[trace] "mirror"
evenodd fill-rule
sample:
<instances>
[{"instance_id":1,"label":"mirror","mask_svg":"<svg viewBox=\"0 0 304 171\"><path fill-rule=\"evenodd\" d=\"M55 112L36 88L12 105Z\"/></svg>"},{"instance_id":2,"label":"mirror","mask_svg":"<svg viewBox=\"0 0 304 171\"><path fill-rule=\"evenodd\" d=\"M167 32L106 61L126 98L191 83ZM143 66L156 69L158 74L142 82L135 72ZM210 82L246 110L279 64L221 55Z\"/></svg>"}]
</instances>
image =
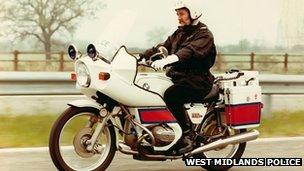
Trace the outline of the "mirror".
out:
<instances>
[{"instance_id":1,"label":"mirror","mask_svg":"<svg viewBox=\"0 0 304 171\"><path fill-rule=\"evenodd\" d=\"M158 49L164 57L167 57L168 55L168 51L164 46L160 46Z\"/></svg>"},{"instance_id":2,"label":"mirror","mask_svg":"<svg viewBox=\"0 0 304 171\"><path fill-rule=\"evenodd\" d=\"M68 54L71 59L75 60L78 54L78 51L75 45L71 44L70 46L69 44L68 50Z\"/></svg>"}]
</instances>

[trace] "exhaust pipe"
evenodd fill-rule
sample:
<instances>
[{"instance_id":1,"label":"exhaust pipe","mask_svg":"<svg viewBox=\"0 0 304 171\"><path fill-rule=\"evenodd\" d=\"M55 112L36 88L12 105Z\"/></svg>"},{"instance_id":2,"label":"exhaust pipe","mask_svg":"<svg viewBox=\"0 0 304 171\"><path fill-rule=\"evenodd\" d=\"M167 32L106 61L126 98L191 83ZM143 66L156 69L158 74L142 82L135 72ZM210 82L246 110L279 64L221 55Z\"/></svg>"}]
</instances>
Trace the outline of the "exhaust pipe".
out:
<instances>
[{"instance_id":1,"label":"exhaust pipe","mask_svg":"<svg viewBox=\"0 0 304 171\"><path fill-rule=\"evenodd\" d=\"M232 144L236 144L243 143L249 141L251 141L257 139L259 135L259 131L258 131L254 129L255 130L253 130L235 135L231 136L227 138L218 140L214 142L207 144L194 150L190 152L185 155L187 157L192 156L192 155L208 151L224 146Z\"/></svg>"},{"instance_id":2,"label":"exhaust pipe","mask_svg":"<svg viewBox=\"0 0 304 171\"><path fill-rule=\"evenodd\" d=\"M137 155L138 153L138 151L135 151L133 150L128 146L122 142L119 142L118 146L118 150L123 153L125 154L132 155Z\"/></svg>"}]
</instances>

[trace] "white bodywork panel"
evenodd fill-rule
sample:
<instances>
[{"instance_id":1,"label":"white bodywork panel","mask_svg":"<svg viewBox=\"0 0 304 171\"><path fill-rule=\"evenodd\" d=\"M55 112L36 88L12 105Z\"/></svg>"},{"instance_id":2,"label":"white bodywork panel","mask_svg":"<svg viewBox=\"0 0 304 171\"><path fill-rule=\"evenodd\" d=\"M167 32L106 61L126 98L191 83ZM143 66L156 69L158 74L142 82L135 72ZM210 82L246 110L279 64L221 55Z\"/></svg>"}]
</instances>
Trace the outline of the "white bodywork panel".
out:
<instances>
[{"instance_id":1,"label":"white bodywork panel","mask_svg":"<svg viewBox=\"0 0 304 171\"><path fill-rule=\"evenodd\" d=\"M238 79L223 81L220 82L220 87L224 89L225 103L226 104L233 104L231 105L239 104L258 103L262 101L262 97L261 88L259 85L258 72L256 71L241 71L245 74ZM237 75L237 73L231 73L233 74L229 74L221 75L225 78L230 78Z\"/></svg>"},{"instance_id":2,"label":"white bodywork panel","mask_svg":"<svg viewBox=\"0 0 304 171\"><path fill-rule=\"evenodd\" d=\"M186 113L187 113L189 117L191 122L194 124L200 124L203 120L205 116L206 112L207 114L207 109L203 104L199 103L195 103L193 104L186 104L184 105L186 109Z\"/></svg>"},{"instance_id":3,"label":"white bodywork panel","mask_svg":"<svg viewBox=\"0 0 304 171\"><path fill-rule=\"evenodd\" d=\"M254 85L252 86L248 86L234 87L230 87L225 90L225 104L233 105L242 104L254 103L258 103L262 102L262 100L261 87L259 86Z\"/></svg>"},{"instance_id":4,"label":"white bodywork panel","mask_svg":"<svg viewBox=\"0 0 304 171\"><path fill-rule=\"evenodd\" d=\"M142 87L147 90L160 94L163 98L165 92L167 88L173 85L172 81L167 77L159 74L147 74L141 73L139 74L138 74L135 82L138 86Z\"/></svg>"},{"instance_id":5,"label":"white bodywork panel","mask_svg":"<svg viewBox=\"0 0 304 171\"><path fill-rule=\"evenodd\" d=\"M76 101L72 101L68 103L68 105L78 107L91 107L95 108L99 110L102 108L102 107L103 106L98 103L92 100L74 100Z\"/></svg>"}]
</instances>

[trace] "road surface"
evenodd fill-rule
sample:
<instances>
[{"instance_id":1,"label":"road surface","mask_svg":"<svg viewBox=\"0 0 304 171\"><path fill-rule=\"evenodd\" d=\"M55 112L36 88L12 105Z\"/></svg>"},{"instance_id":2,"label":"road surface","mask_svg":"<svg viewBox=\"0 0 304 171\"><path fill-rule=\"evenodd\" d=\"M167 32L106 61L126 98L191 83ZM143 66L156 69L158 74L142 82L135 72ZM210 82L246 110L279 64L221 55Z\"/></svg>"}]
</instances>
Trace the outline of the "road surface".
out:
<instances>
[{"instance_id":1,"label":"road surface","mask_svg":"<svg viewBox=\"0 0 304 171\"><path fill-rule=\"evenodd\" d=\"M38 170L49 171L56 170L49 156L48 152L48 148L44 147L40 148L32 148L10 149L0 149L0 171L31 171ZM247 148L243 156L244 157L259 157L263 158L268 157L291 157L304 158L304 137L298 137L294 138L277 138L259 139L255 141L248 143ZM128 156L117 152L113 161L108 169L110 171L127 171L131 170L136 171L155 171L159 170L166 171L176 171L189 170L194 171L205 170L198 167L189 167L185 166L183 160L161 162L155 161L148 162L146 161L137 161L132 159L132 156ZM280 171L290 170L295 171L304 171L304 166L300 167L233 167L230 171L273 171L271 170Z\"/></svg>"}]
</instances>

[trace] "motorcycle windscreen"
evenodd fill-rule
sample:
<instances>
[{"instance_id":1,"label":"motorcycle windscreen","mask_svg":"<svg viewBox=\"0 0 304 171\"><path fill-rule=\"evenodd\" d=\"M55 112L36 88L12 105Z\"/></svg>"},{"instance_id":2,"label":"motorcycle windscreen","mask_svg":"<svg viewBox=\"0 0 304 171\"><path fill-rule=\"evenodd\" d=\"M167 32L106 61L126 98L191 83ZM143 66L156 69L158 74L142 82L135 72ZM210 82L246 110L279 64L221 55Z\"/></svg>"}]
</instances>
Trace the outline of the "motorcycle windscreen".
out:
<instances>
[{"instance_id":1,"label":"motorcycle windscreen","mask_svg":"<svg viewBox=\"0 0 304 171\"><path fill-rule=\"evenodd\" d=\"M112 74L124 81L128 84L133 84L136 74L137 65L137 61L136 58L129 54L124 46L122 46L115 55L111 65L112 67Z\"/></svg>"},{"instance_id":2,"label":"motorcycle windscreen","mask_svg":"<svg viewBox=\"0 0 304 171\"><path fill-rule=\"evenodd\" d=\"M120 47L126 44L127 37L130 33L130 32L134 25L135 24L136 14L135 12L128 10L124 10L114 16L112 20L103 28L101 28L101 33L94 42L94 45L96 45L96 48L100 55L108 61L110 62L112 61L114 57L120 49Z\"/></svg>"}]
</instances>

